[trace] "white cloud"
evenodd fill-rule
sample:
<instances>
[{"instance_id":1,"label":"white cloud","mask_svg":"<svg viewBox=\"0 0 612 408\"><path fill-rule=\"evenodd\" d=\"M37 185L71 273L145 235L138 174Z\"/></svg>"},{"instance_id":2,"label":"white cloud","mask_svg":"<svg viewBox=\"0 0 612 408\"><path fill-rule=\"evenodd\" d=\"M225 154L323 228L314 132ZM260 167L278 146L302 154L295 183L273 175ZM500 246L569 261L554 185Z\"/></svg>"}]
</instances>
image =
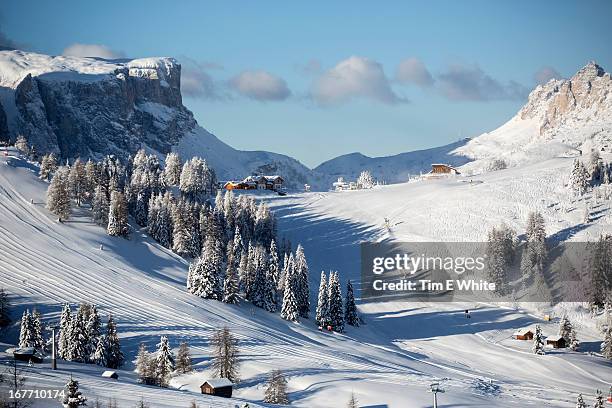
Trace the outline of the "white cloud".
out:
<instances>
[{"instance_id":1,"label":"white cloud","mask_svg":"<svg viewBox=\"0 0 612 408\"><path fill-rule=\"evenodd\" d=\"M562 77L557 70L552 67L548 66L544 66L537 71L534 75L534 79L537 84L543 84L547 83L551 79L561 79Z\"/></svg>"},{"instance_id":2,"label":"white cloud","mask_svg":"<svg viewBox=\"0 0 612 408\"><path fill-rule=\"evenodd\" d=\"M71 45L64 49L62 55L66 56L87 57L99 57L107 59L114 59L126 57L122 52L115 51L104 45L94 44L86 44L76 43Z\"/></svg>"},{"instance_id":3,"label":"white cloud","mask_svg":"<svg viewBox=\"0 0 612 408\"><path fill-rule=\"evenodd\" d=\"M314 83L311 92L313 98L321 105L330 105L339 104L357 98L366 98L389 104L405 103L407 101L394 93L384 72L382 65L375 61L362 57L353 56L340 62L334 67L323 73Z\"/></svg>"},{"instance_id":4,"label":"white cloud","mask_svg":"<svg viewBox=\"0 0 612 408\"><path fill-rule=\"evenodd\" d=\"M434 79L422 61L416 58L409 58L400 62L396 72L396 80L401 83L408 84L414 84L423 87L431 87L434 83Z\"/></svg>"},{"instance_id":5,"label":"white cloud","mask_svg":"<svg viewBox=\"0 0 612 408\"><path fill-rule=\"evenodd\" d=\"M181 90L184 96L194 98L198 98L214 100L228 99L224 86L214 79L208 72L212 70L223 70L222 66L213 62L201 62L185 57L181 57Z\"/></svg>"},{"instance_id":6,"label":"white cloud","mask_svg":"<svg viewBox=\"0 0 612 408\"><path fill-rule=\"evenodd\" d=\"M234 77L228 82L232 89L242 95L255 100L262 101L278 101L287 99L291 94L286 82L283 79L268 72L259 70L261 71L245 71Z\"/></svg>"},{"instance_id":7,"label":"white cloud","mask_svg":"<svg viewBox=\"0 0 612 408\"><path fill-rule=\"evenodd\" d=\"M488 75L476 65L470 66L456 64L448 67L447 71L438 76L441 91L448 99L455 100L468 100L479 101L524 99L528 94L528 89L522 85L514 81L509 81L506 85Z\"/></svg>"}]
</instances>

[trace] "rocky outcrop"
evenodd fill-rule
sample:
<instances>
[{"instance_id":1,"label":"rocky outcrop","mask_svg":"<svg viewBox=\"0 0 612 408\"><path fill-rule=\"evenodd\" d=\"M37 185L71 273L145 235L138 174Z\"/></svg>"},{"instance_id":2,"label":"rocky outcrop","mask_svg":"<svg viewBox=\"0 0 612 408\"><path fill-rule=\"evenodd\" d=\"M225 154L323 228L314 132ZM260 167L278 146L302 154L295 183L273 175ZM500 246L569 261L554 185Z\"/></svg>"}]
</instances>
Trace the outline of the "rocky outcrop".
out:
<instances>
[{"instance_id":1,"label":"rocky outcrop","mask_svg":"<svg viewBox=\"0 0 612 408\"><path fill-rule=\"evenodd\" d=\"M522 119L536 118L540 120L540 135L549 135L559 126L569 121L582 120L596 120L603 115L610 114L612 103L612 79L610 73L606 73L603 68L591 61L570 79L566 80L552 80L545 84L539 86L530 94L528 102L521 110L519 114Z\"/></svg>"},{"instance_id":2,"label":"rocky outcrop","mask_svg":"<svg viewBox=\"0 0 612 408\"><path fill-rule=\"evenodd\" d=\"M145 145L162 153L169 152L182 136L197 126L192 113L183 106L180 90L180 65L170 58L153 58L130 61L119 65L111 72L96 74L71 71L54 71L27 75L16 85L14 99L19 116L14 133L22 133L39 152L57 152L62 158L97 157L108 154L123 156L134 152Z\"/></svg>"}]
</instances>

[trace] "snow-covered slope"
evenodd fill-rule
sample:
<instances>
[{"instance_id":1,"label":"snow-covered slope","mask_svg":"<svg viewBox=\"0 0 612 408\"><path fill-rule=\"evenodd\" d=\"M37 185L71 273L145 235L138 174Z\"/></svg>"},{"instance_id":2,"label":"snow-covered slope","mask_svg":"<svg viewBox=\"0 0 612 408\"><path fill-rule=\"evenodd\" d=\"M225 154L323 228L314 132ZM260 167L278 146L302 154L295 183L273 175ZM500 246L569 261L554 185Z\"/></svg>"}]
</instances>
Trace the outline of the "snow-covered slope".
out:
<instances>
[{"instance_id":1,"label":"snow-covered slope","mask_svg":"<svg viewBox=\"0 0 612 408\"><path fill-rule=\"evenodd\" d=\"M354 153L341 156L325 162L314 169L325 182L328 187L339 177L343 177L347 180L356 180L362 170L369 170L378 182L395 183L403 183L413 176L430 171L432 163L444 163L454 166L460 166L471 160L464 156L450 153L458 148L465 145L470 139L464 139L447 145L439 147L403 153L392 156L372 158L359 153Z\"/></svg>"},{"instance_id":2,"label":"snow-covered slope","mask_svg":"<svg viewBox=\"0 0 612 408\"><path fill-rule=\"evenodd\" d=\"M526 104L511 120L494 131L478 136L465 145L457 149L452 153L464 155L476 160L463 168L478 171L484 169L493 159L504 159L510 166L539 161L560 156L566 157L589 153L593 148L606 151L612 151L612 79L610 73L606 73L603 69L592 61L577 72L570 80L551 80L532 91Z\"/></svg>"}]
</instances>

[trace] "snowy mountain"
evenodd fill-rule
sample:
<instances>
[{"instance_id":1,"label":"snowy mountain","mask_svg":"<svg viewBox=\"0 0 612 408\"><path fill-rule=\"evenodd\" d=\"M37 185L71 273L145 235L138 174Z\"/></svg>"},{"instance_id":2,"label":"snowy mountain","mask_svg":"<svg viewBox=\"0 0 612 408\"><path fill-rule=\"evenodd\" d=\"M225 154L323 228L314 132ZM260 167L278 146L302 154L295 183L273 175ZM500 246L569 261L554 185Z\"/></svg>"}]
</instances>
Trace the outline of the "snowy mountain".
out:
<instances>
[{"instance_id":1,"label":"snowy mountain","mask_svg":"<svg viewBox=\"0 0 612 408\"><path fill-rule=\"evenodd\" d=\"M552 80L535 88L530 94L527 103L512 119L494 131L480 135L453 152L477 160L465 167L476 170L481 169L494 159L502 159L510 166L538 161L555 157L577 156L583 153L587 154L593 149L608 151L612 148L612 77L594 62L590 62L569 79Z\"/></svg>"},{"instance_id":2,"label":"snowy mountain","mask_svg":"<svg viewBox=\"0 0 612 408\"><path fill-rule=\"evenodd\" d=\"M97 157L108 154L125 157L143 147L162 154L176 148L186 159L196 154L210 161L221 180L244 177L253 173L279 174L287 178L289 188L300 188L312 178L311 171L295 159L276 153L239 151L227 145L198 125L191 112L183 105L180 89L181 66L172 58L148 58L129 60L114 60L44 55L19 51L1 51L0 56L0 140L13 138L22 133L39 152L56 152L64 158Z\"/></svg>"}]
</instances>

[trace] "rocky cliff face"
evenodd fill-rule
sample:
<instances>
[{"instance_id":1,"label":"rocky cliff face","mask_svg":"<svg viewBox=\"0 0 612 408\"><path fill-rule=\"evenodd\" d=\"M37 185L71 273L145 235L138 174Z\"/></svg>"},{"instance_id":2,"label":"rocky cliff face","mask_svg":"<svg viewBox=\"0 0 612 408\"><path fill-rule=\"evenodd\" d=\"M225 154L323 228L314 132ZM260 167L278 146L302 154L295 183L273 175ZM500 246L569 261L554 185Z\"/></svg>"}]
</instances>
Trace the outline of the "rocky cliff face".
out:
<instances>
[{"instance_id":1,"label":"rocky cliff face","mask_svg":"<svg viewBox=\"0 0 612 408\"><path fill-rule=\"evenodd\" d=\"M522 119L528 119L535 118L539 120L539 127L540 135L547 135L552 136L556 128L573 121L585 120L589 121L608 120L612 109L612 78L610 73L606 73L603 68L594 62L590 62L576 73L570 80L551 80L546 84L539 86L530 94L528 103L522 108L519 114Z\"/></svg>"},{"instance_id":2,"label":"rocky cliff face","mask_svg":"<svg viewBox=\"0 0 612 408\"><path fill-rule=\"evenodd\" d=\"M11 85L4 75L4 94L8 88L14 92L13 116L10 130L13 136L22 133L39 152L57 152L64 158L99 156L110 154L124 156L139 149L143 144L162 153L168 152L183 136L197 125L191 112L183 106L180 90L180 65L170 58L156 58L109 62L92 59L75 59L41 56L35 59L31 54L14 51L2 54L10 54L10 63L22 69L23 77L13 76ZM0 62L0 72L7 66L6 59L4 65ZM34 58L34 65L27 63ZM2 121L0 112L0 133Z\"/></svg>"}]
</instances>

